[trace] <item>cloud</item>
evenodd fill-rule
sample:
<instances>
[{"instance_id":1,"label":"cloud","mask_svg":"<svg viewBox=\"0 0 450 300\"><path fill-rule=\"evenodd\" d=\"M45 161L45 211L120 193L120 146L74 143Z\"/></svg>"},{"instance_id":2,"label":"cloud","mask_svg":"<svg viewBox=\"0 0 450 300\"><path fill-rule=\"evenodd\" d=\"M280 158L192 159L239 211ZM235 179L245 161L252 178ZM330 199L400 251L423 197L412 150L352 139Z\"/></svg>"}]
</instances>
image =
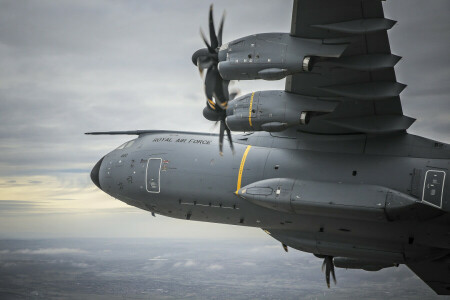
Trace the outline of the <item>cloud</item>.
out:
<instances>
[{"instance_id":1,"label":"cloud","mask_svg":"<svg viewBox=\"0 0 450 300\"><path fill-rule=\"evenodd\" d=\"M190 259L186 261L184 265L186 267L190 267L195 265L196 264L194 260L190 260Z\"/></svg>"},{"instance_id":2,"label":"cloud","mask_svg":"<svg viewBox=\"0 0 450 300\"><path fill-rule=\"evenodd\" d=\"M0 211L1 213L12 212L21 212L33 210L36 210L40 208L44 205L50 203L47 201L33 201L13 200L0 200Z\"/></svg>"},{"instance_id":3,"label":"cloud","mask_svg":"<svg viewBox=\"0 0 450 300\"><path fill-rule=\"evenodd\" d=\"M32 172L36 169L60 169L63 164L69 169L82 169L95 163L101 155L121 144L126 137L87 137L82 134L86 131L132 129L180 129L207 132L212 125L201 116L204 103L202 83L190 59L193 52L203 45L198 33L198 27L207 25L207 6L201 0L187 3L159 2L144 2L136 9L132 3L99 1L95 3L80 1L72 3L30 2L25 5L16 1L7 1L0 12L0 73L2 109L0 113L0 164L4 173ZM290 14L290 3L279 7L269 1L265 1L265 13L258 13L258 18L253 18L241 10L239 1L216 2L217 14L227 5L229 14L223 39L230 39L249 34L256 30L289 28L289 21L284 17ZM253 1L248 7L258 7L261 1ZM268 16L264 22L254 22L264 15ZM242 26L241 19L246 19L249 26ZM277 6L278 10L270 11L272 6Z\"/></svg>"},{"instance_id":4,"label":"cloud","mask_svg":"<svg viewBox=\"0 0 450 300\"><path fill-rule=\"evenodd\" d=\"M33 180L29 180L28 183L31 184L35 185L36 184L41 184L42 182L43 181Z\"/></svg>"},{"instance_id":5,"label":"cloud","mask_svg":"<svg viewBox=\"0 0 450 300\"><path fill-rule=\"evenodd\" d=\"M13 251L10 253L19 254L40 255L54 255L73 254L84 254L88 252L86 251L81 249L71 248L41 248L39 249L21 249Z\"/></svg>"},{"instance_id":6,"label":"cloud","mask_svg":"<svg viewBox=\"0 0 450 300\"><path fill-rule=\"evenodd\" d=\"M182 262L178 262L173 265L175 267L192 267L196 265L196 262L194 260L190 259L186 260L188 261Z\"/></svg>"},{"instance_id":7,"label":"cloud","mask_svg":"<svg viewBox=\"0 0 450 300\"><path fill-rule=\"evenodd\" d=\"M164 258L160 256L156 256L156 257L148 259L150 261L166 261L169 259L165 258Z\"/></svg>"},{"instance_id":8,"label":"cloud","mask_svg":"<svg viewBox=\"0 0 450 300\"><path fill-rule=\"evenodd\" d=\"M86 268L90 266L89 264L85 263L76 262L72 262L71 264L73 267L82 268Z\"/></svg>"},{"instance_id":9,"label":"cloud","mask_svg":"<svg viewBox=\"0 0 450 300\"><path fill-rule=\"evenodd\" d=\"M209 270L214 271L221 270L225 267L224 266L217 264L213 264L211 265L210 265L206 268Z\"/></svg>"},{"instance_id":10,"label":"cloud","mask_svg":"<svg viewBox=\"0 0 450 300\"><path fill-rule=\"evenodd\" d=\"M3 262L5 263L0 262L0 266L5 268L16 267L17 265L17 263L11 262Z\"/></svg>"}]
</instances>

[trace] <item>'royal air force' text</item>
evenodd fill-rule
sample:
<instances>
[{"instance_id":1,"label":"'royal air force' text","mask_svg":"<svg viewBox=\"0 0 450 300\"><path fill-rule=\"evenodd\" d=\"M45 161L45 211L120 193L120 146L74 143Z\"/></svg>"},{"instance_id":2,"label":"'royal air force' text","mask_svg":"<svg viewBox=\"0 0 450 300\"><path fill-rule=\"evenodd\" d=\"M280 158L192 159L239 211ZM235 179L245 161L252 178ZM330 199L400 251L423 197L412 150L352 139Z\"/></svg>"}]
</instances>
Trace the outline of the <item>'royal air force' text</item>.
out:
<instances>
[{"instance_id":1,"label":"'royal air force' text","mask_svg":"<svg viewBox=\"0 0 450 300\"><path fill-rule=\"evenodd\" d=\"M179 143L198 144L208 145L211 144L211 140L192 139L187 139L177 138L179 139L172 138L168 137L170 138L165 137L167 138L157 138L153 139L153 142L160 142Z\"/></svg>"}]
</instances>

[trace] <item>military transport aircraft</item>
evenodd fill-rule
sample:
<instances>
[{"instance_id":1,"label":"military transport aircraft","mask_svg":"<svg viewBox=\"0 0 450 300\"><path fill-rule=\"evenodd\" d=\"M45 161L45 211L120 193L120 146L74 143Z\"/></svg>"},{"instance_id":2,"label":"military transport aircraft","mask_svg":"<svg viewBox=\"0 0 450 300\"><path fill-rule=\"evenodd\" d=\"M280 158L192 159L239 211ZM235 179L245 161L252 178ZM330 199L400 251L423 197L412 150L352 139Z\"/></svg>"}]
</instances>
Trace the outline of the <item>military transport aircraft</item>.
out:
<instances>
[{"instance_id":1,"label":"military transport aircraft","mask_svg":"<svg viewBox=\"0 0 450 300\"><path fill-rule=\"evenodd\" d=\"M399 96L405 85L397 82L394 67L401 58L391 53L387 32L396 22L385 18L381 0L294 0L290 33L267 33L255 34L222 44L223 17L216 35L211 7L209 18L209 40L201 33L207 47L194 53L192 60L202 73L206 70L205 80L206 106L202 114L209 120L220 122L220 134L154 130L111 132L95 132L87 134L127 134L139 136L104 156L91 171L91 179L104 192L130 205L158 214L181 219L258 227L280 242L286 251L291 248L311 253L322 259L328 288L336 267L373 271L405 264L437 293L443 295L450 295L450 185L448 171L450 164L450 145L406 133L414 119L403 115ZM234 98L228 91L229 80L278 80L286 78L285 91L260 91ZM230 147L223 146L225 131ZM230 131L245 132L232 137Z\"/></svg>"}]
</instances>

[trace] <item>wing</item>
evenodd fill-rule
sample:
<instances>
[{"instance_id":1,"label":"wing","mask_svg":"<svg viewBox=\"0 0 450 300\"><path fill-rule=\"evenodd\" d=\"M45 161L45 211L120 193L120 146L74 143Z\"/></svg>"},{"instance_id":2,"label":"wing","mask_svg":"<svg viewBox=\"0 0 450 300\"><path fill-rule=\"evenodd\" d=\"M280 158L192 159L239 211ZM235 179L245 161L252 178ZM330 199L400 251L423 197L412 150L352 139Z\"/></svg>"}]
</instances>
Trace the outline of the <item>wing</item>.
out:
<instances>
[{"instance_id":1,"label":"wing","mask_svg":"<svg viewBox=\"0 0 450 300\"><path fill-rule=\"evenodd\" d=\"M156 134L165 134L163 133L172 134L180 134L178 133L185 134L199 135L210 136L218 136L218 134L199 132L178 131L164 130L132 130L130 131L116 131L94 132L88 132L84 134L89 135L135 135Z\"/></svg>"},{"instance_id":2,"label":"wing","mask_svg":"<svg viewBox=\"0 0 450 300\"><path fill-rule=\"evenodd\" d=\"M333 113L314 118L307 127L305 131L321 133L350 133L359 132L380 134L397 131L405 131L415 120L403 115L399 95L406 86L396 81L394 66L401 59L391 53L387 32L396 22L391 20L385 19L381 0L294 0L291 30L291 35L296 37L316 39L321 39L323 44L347 44L348 46L341 57L316 61L311 72L302 72L287 77L285 91L341 103Z\"/></svg>"},{"instance_id":3,"label":"wing","mask_svg":"<svg viewBox=\"0 0 450 300\"><path fill-rule=\"evenodd\" d=\"M409 264L407 264L410 269L418 276L430 287L439 295L450 295L450 255L448 255L438 260Z\"/></svg>"}]
</instances>

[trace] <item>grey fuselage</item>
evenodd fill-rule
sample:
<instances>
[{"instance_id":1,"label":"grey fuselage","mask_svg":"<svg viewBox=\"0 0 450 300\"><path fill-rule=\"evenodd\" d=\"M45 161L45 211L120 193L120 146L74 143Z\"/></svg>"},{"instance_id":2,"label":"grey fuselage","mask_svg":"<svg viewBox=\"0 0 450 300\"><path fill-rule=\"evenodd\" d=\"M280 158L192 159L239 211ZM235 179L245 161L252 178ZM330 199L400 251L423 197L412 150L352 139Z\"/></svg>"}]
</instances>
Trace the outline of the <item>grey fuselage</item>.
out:
<instances>
[{"instance_id":1,"label":"grey fuselage","mask_svg":"<svg viewBox=\"0 0 450 300\"><path fill-rule=\"evenodd\" d=\"M292 131L270 134L266 132L234 135L235 153L226 147L223 157L219 155L216 135L184 132L158 131L147 133L109 153L94 168L101 190L130 205L159 214L175 218L236 225L259 227L286 245L296 249L321 255L362 258L391 263L402 263L442 256L450 252L449 220L450 204L449 176L445 176L450 164L450 149L449 145L405 133L377 136L363 134L343 135L316 135ZM328 200L309 198L307 202L296 205L293 192L277 187L277 178L286 179L298 186L296 197L301 200L302 186L312 195L321 195ZM433 196L426 196L433 174L443 180L438 183L439 190L430 192ZM255 191L251 199L244 194L250 190ZM285 204L276 203L283 197Z\"/></svg>"}]
</instances>

